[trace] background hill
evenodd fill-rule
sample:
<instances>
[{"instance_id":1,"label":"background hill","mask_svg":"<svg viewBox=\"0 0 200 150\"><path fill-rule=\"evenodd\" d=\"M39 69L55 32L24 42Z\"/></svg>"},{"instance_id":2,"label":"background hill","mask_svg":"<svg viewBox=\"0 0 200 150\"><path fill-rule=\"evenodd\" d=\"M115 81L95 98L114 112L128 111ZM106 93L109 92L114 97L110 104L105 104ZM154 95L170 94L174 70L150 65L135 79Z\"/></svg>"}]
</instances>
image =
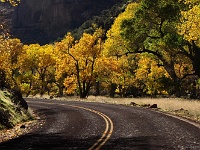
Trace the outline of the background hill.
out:
<instances>
[{"instance_id":1,"label":"background hill","mask_svg":"<svg viewBox=\"0 0 200 150\"><path fill-rule=\"evenodd\" d=\"M94 23L98 23L106 28L109 28L112 22L117 15L123 10L123 5L128 2L125 0L90 0L32 0L21 0L21 4L18 6L13 8L8 5L0 3L1 10L1 14L3 14L3 20L8 20L5 22L9 22L10 30L11 34L20 39L25 43L36 43L45 44L53 41L60 37L62 38L68 31L73 31L78 36L80 31L81 32L92 24L88 20L94 21ZM82 25L81 29L79 27ZM87 22L84 24L82 23Z\"/></svg>"}]
</instances>

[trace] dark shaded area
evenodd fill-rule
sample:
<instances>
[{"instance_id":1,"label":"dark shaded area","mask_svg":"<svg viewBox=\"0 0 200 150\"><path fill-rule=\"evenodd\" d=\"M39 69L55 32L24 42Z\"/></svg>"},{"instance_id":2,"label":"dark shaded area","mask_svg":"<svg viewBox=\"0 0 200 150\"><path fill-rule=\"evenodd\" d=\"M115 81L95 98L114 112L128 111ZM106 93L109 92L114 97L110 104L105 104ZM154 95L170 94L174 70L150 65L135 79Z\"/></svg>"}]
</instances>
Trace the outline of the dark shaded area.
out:
<instances>
[{"instance_id":1,"label":"dark shaded area","mask_svg":"<svg viewBox=\"0 0 200 150\"><path fill-rule=\"evenodd\" d=\"M101 136L97 137L98 136L82 139L81 138L65 137L62 133L59 133L55 134L32 134L26 135L16 139L11 140L7 142L3 143L0 144L0 149L3 150L29 150L27 149L34 150L64 150L68 149L69 150L73 149L80 150L85 150L90 148L100 137ZM160 150L164 149L167 150L171 150L176 149L162 144L162 141L159 141L157 137L145 136L143 137L135 137L125 138L111 139L107 144L102 147L102 149L107 150L119 150L126 149L147 150L156 149Z\"/></svg>"},{"instance_id":2,"label":"dark shaded area","mask_svg":"<svg viewBox=\"0 0 200 150\"><path fill-rule=\"evenodd\" d=\"M105 147L103 147L103 149L108 150L114 149L115 150L124 150L122 149L131 150L174 150L175 148L167 146L166 144L162 144L166 141L160 139L160 137L152 136L141 136L137 137L123 138L111 139Z\"/></svg>"},{"instance_id":3,"label":"dark shaded area","mask_svg":"<svg viewBox=\"0 0 200 150\"><path fill-rule=\"evenodd\" d=\"M102 0L45 0L21 0L21 2L15 9L12 20L13 22L13 26L11 32L12 35L21 39L23 43L36 43L45 44L56 40L63 37L66 33L75 29L82 25L86 21L90 19L94 16L100 15L103 10L109 9L114 5L125 0L106 0L108 1Z\"/></svg>"},{"instance_id":4,"label":"dark shaded area","mask_svg":"<svg viewBox=\"0 0 200 150\"><path fill-rule=\"evenodd\" d=\"M86 149L90 148L90 146L94 144L99 137L93 137L89 139L75 139L71 137L66 137L61 134L63 133L58 133L56 134L45 134L47 135L41 134L32 134L23 136L20 138L15 139L8 142L2 143L0 145L0 149L3 150L29 150L27 149L36 150L47 150L45 149L51 150L55 150L60 149L58 150L73 149Z\"/></svg>"},{"instance_id":5,"label":"dark shaded area","mask_svg":"<svg viewBox=\"0 0 200 150\"><path fill-rule=\"evenodd\" d=\"M11 95L12 93L11 98L12 102L16 104L16 105L20 105L23 109L28 110L28 106L27 102L23 99L22 95L19 89L12 89L11 91L10 89Z\"/></svg>"},{"instance_id":6,"label":"dark shaded area","mask_svg":"<svg viewBox=\"0 0 200 150\"><path fill-rule=\"evenodd\" d=\"M0 90L4 90L2 89L7 88L10 86L6 83L6 74L4 70L2 69L0 69Z\"/></svg>"},{"instance_id":7,"label":"dark shaded area","mask_svg":"<svg viewBox=\"0 0 200 150\"><path fill-rule=\"evenodd\" d=\"M11 117L8 110L1 109L2 108L4 107L1 103L0 106L1 108L0 109L0 124L8 128L11 128L12 126L10 122L9 121L10 116Z\"/></svg>"}]
</instances>

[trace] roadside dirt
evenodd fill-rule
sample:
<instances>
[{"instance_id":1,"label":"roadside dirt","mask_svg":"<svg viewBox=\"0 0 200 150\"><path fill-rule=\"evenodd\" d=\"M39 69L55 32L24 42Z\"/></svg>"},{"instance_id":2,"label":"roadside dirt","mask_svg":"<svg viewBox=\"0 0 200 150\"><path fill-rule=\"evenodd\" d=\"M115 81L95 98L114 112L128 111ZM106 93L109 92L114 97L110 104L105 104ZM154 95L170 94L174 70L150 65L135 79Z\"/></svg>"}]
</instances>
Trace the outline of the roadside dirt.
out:
<instances>
[{"instance_id":1,"label":"roadside dirt","mask_svg":"<svg viewBox=\"0 0 200 150\"><path fill-rule=\"evenodd\" d=\"M25 134L29 133L34 130L41 127L45 122L44 116L42 119L37 115L35 113L34 116L35 119L30 121L18 124L14 127L10 129L7 129L0 131L0 143L3 142L5 142L11 139L13 139Z\"/></svg>"}]
</instances>

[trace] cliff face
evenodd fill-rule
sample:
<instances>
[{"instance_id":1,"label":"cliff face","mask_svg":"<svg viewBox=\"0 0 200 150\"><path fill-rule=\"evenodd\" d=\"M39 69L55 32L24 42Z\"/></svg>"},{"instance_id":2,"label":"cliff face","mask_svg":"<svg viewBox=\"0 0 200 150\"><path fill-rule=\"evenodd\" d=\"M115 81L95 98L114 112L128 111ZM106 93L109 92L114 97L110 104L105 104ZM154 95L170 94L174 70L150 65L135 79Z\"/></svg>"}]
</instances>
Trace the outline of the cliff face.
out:
<instances>
[{"instance_id":1,"label":"cliff face","mask_svg":"<svg viewBox=\"0 0 200 150\"><path fill-rule=\"evenodd\" d=\"M13 15L13 27L10 33L19 38L26 43L34 43L38 42L42 44L55 40L59 37L63 37L63 35L72 30L78 27L87 20L92 18L92 16L99 15L103 10L108 9L121 0L63 0L21 0L21 4L15 8Z\"/></svg>"},{"instance_id":2,"label":"cliff face","mask_svg":"<svg viewBox=\"0 0 200 150\"><path fill-rule=\"evenodd\" d=\"M0 35L5 35L5 33L9 33L10 32L9 29L10 29L12 24L12 20L11 17L12 19L12 14L14 10L13 7L9 6L11 5L7 3L0 3L0 26L1 24L0 31Z\"/></svg>"}]
</instances>

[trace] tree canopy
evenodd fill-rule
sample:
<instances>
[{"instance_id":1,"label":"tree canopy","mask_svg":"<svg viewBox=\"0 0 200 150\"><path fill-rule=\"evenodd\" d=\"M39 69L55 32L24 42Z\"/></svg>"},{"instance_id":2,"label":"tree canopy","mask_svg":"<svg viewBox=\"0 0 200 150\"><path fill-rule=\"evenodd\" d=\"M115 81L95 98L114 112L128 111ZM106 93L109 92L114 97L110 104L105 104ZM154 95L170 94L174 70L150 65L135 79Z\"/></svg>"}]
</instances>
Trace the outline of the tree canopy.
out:
<instances>
[{"instance_id":1,"label":"tree canopy","mask_svg":"<svg viewBox=\"0 0 200 150\"><path fill-rule=\"evenodd\" d=\"M91 32L84 32L78 41L69 33L60 41L45 45L34 44L24 45L19 40L1 36L0 41L0 65L1 63L0 73L1 77L0 82L1 88L8 86L13 87L18 86L25 95L45 94L61 96L78 94L81 98L85 98L90 94L100 95L99 94L109 95L113 97L117 95L124 97L131 95L138 96L174 95L179 96L190 94L197 96L199 89L200 65L200 43L199 36L200 27L198 22L200 21L200 4L198 0L156 0L152 1L146 0L142 0L138 2L130 2L124 11L116 17L110 29L105 33L104 29L95 25L91 26Z\"/></svg>"},{"instance_id":2,"label":"tree canopy","mask_svg":"<svg viewBox=\"0 0 200 150\"><path fill-rule=\"evenodd\" d=\"M193 41L189 42L186 33L185 38L180 33L180 31L185 31L179 28L187 29L183 22L182 26L180 20L185 21L185 24L187 24L189 20L188 20L185 15L189 16L195 7L188 7L187 3L177 0L171 0L167 1L161 0L150 1L146 0L141 0L140 4L137 10L133 12L136 15L130 19L126 19L122 24L122 28L123 32L121 34L128 43L129 50L125 53L147 53L152 54L157 57L160 61L159 65L162 65L168 73L171 78L174 85L174 92L180 93L180 89L182 80L188 75L195 74L199 76L199 67L196 65L199 64L199 59L196 58L200 56L197 44ZM179 74L180 69L176 68L181 65L184 71L181 77ZM192 67L190 66L191 62L193 65L193 70L188 68ZM193 32L190 28L188 32ZM195 27L194 30L198 30ZM188 35L195 37L190 34Z\"/></svg>"}]
</instances>

